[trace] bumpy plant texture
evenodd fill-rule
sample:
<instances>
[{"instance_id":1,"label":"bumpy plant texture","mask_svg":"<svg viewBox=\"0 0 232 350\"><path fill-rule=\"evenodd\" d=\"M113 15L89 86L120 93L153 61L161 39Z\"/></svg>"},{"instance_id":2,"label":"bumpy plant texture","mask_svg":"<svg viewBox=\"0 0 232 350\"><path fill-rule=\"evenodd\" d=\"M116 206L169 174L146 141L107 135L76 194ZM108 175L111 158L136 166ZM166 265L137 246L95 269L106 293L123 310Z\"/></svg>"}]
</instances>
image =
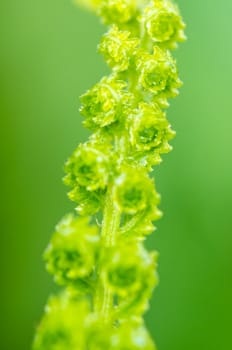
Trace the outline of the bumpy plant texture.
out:
<instances>
[{"instance_id":1,"label":"bumpy plant texture","mask_svg":"<svg viewBox=\"0 0 232 350\"><path fill-rule=\"evenodd\" d=\"M157 252L147 252L143 243L147 235L155 230L153 223L162 216L158 206L160 198L156 190L153 178L150 174L154 167L161 162L161 155L171 150L169 142L175 135L166 117L166 109L169 105L168 100L176 96L181 85L175 61L170 51L176 48L178 43L185 39L183 31L184 25L177 7L172 1L164 0L90 0L85 3L101 17L103 22L109 26L109 31L103 37L98 48L111 70L111 74L104 77L81 97L81 107L80 111L84 118L84 125L93 132L87 142L78 146L65 165L65 183L70 187L69 198L76 203L76 213L65 216L58 225L44 256L46 261L47 269L54 277L56 283L63 286L63 292L59 295L50 298L34 342L34 350L154 350L155 346L144 324L143 316L149 305L149 298L158 282L157 271Z\"/></svg>"}]
</instances>

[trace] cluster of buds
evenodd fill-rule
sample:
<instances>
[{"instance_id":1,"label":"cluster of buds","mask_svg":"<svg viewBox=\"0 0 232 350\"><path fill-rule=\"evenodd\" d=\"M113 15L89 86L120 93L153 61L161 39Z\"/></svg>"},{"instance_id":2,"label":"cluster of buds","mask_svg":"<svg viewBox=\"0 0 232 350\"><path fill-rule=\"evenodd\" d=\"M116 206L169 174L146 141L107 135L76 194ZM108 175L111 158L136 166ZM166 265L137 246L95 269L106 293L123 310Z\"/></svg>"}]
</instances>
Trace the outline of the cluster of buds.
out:
<instances>
[{"instance_id":1,"label":"cluster of buds","mask_svg":"<svg viewBox=\"0 0 232 350\"><path fill-rule=\"evenodd\" d=\"M158 252L145 250L144 241L146 236L154 231L154 222L163 215L158 208L160 197L156 190L154 180L151 174L155 165L161 162L161 155L171 150L169 142L175 135L166 116L166 110L169 105L168 100L176 96L181 85L175 61L170 52L177 44L185 39L183 31L184 25L176 5L170 0L89 0L88 4L102 19L104 23L110 26L108 33L104 35L99 45L99 51L113 72L109 76L103 78L82 96L80 112L84 118L83 125L93 132L87 142L78 146L66 163L64 182L70 187L69 198L76 203L76 213L65 216L58 225L44 256L46 261L47 270L53 275L57 284L62 285L64 290L60 295L50 298L34 342L34 350L119 350L123 349L138 350L152 350L157 349L144 324L143 315L148 308L153 289L158 284L157 265Z\"/></svg>"}]
</instances>

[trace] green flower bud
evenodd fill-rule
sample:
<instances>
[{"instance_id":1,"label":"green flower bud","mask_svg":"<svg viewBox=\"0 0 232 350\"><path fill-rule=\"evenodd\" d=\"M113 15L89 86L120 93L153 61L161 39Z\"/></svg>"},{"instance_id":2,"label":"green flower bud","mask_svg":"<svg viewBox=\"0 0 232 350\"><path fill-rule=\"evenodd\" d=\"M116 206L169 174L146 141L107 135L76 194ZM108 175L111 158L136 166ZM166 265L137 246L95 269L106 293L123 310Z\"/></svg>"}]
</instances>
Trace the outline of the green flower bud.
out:
<instances>
[{"instance_id":1,"label":"green flower bud","mask_svg":"<svg viewBox=\"0 0 232 350\"><path fill-rule=\"evenodd\" d=\"M99 189L104 189L107 184L109 172L108 159L107 155L92 145L87 143L79 145L67 162L65 166L65 170L67 174L65 181L66 184L73 187L80 186L84 187L88 191L93 191Z\"/></svg>"},{"instance_id":2,"label":"green flower bud","mask_svg":"<svg viewBox=\"0 0 232 350\"><path fill-rule=\"evenodd\" d=\"M56 230L46 251L44 257L46 261L46 266L48 271L55 276L56 282L60 284L67 284L72 283L80 279L88 278L94 270L99 238L97 226L90 226L86 217L79 218L69 214L63 218L63 220L57 225Z\"/></svg>"},{"instance_id":3,"label":"green flower bud","mask_svg":"<svg viewBox=\"0 0 232 350\"><path fill-rule=\"evenodd\" d=\"M154 184L150 178L146 174L142 169L136 168L128 168L128 167L123 170L121 175L115 180L114 193L113 192L115 204L123 213L132 215L144 210L148 210L152 204L154 206L159 203L159 195L155 191Z\"/></svg>"},{"instance_id":4,"label":"green flower bud","mask_svg":"<svg viewBox=\"0 0 232 350\"><path fill-rule=\"evenodd\" d=\"M84 94L81 98L82 106L80 110L81 113L86 119L84 123L85 126L91 129L96 129L100 127L104 127L113 123L119 119L121 113L122 113L124 93L123 90L127 84L125 82L118 80L111 76L112 77L105 77L97 84L91 89Z\"/></svg>"},{"instance_id":5,"label":"green flower bud","mask_svg":"<svg viewBox=\"0 0 232 350\"><path fill-rule=\"evenodd\" d=\"M162 212L155 206L153 206L150 210L138 214L132 217L128 216L125 217L123 225L120 229L119 233L124 236L122 239L128 238L133 239L139 240L143 241L146 235L148 235L152 233L156 230L156 228L153 223L155 221L159 220L162 216Z\"/></svg>"},{"instance_id":6,"label":"green flower bud","mask_svg":"<svg viewBox=\"0 0 232 350\"><path fill-rule=\"evenodd\" d=\"M157 104L140 103L138 110L135 111L135 113L131 115L128 124L132 125L130 129L130 141L133 147L134 147L139 151L144 151L154 149L155 153L156 152L162 151L162 145L169 140L175 136L175 132L172 131L164 113Z\"/></svg>"},{"instance_id":7,"label":"green flower bud","mask_svg":"<svg viewBox=\"0 0 232 350\"><path fill-rule=\"evenodd\" d=\"M117 26L113 26L108 33L104 35L99 46L99 52L102 53L105 59L108 64L113 70L118 72L127 70L130 64L130 62L134 55L136 47L138 46L139 40L133 38L129 38L131 33L128 31L119 31Z\"/></svg>"},{"instance_id":8,"label":"green flower bud","mask_svg":"<svg viewBox=\"0 0 232 350\"><path fill-rule=\"evenodd\" d=\"M100 6L99 10L99 14L103 19L104 23L109 24L123 24L128 22L135 16L136 10L136 0L102 0Z\"/></svg>"},{"instance_id":9,"label":"green flower bud","mask_svg":"<svg viewBox=\"0 0 232 350\"><path fill-rule=\"evenodd\" d=\"M77 185L67 194L70 199L78 204L76 208L75 209L79 215L83 216L87 215L86 216L95 214L101 209L105 194L105 190L88 191L85 187L82 187Z\"/></svg>"},{"instance_id":10,"label":"green flower bud","mask_svg":"<svg viewBox=\"0 0 232 350\"><path fill-rule=\"evenodd\" d=\"M161 98L162 104L165 99L172 97L175 97L178 93L177 89L181 86L181 82L178 75L176 64L174 60L168 51L161 50L158 46L155 45L153 55L147 54L145 53L138 56L137 65L137 69L140 74L139 82L144 89L152 93L159 98Z\"/></svg>"},{"instance_id":11,"label":"green flower bud","mask_svg":"<svg viewBox=\"0 0 232 350\"><path fill-rule=\"evenodd\" d=\"M154 287L158 283L156 272L156 262L155 255L147 252L142 245L132 241L119 244L113 248L108 250L104 258L104 269L102 277L105 282L112 291L120 297L124 298L128 297L133 300L137 298L141 291L144 290L144 284L148 282L147 290L150 294Z\"/></svg>"},{"instance_id":12,"label":"green flower bud","mask_svg":"<svg viewBox=\"0 0 232 350\"><path fill-rule=\"evenodd\" d=\"M44 316L38 328L37 334L34 341L33 350L52 350L83 349L85 345L84 321L89 311L89 306L86 300L72 300L68 298L67 294L62 294L57 297L51 297L46 307Z\"/></svg>"},{"instance_id":13,"label":"green flower bud","mask_svg":"<svg viewBox=\"0 0 232 350\"><path fill-rule=\"evenodd\" d=\"M177 44L175 43L184 41L185 39L184 31L185 25L179 13L178 7L170 1L166 0L158 0L151 5L146 8L142 20L149 35L154 42L159 44L164 47L171 49L176 48Z\"/></svg>"}]
</instances>

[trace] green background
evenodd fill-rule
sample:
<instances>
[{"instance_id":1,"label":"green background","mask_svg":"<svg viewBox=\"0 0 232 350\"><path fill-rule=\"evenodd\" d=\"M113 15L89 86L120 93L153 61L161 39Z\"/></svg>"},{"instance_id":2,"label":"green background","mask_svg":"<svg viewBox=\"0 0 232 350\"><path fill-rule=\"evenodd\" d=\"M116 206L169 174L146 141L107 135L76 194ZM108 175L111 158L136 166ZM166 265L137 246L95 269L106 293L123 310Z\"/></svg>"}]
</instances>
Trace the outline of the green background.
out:
<instances>
[{"instance_id":1,"label":"green background","mask_svg":"<svg viewBox=\"0 0 232 350\"><path fill-rule=\"evenodd\" d=\"M102 58L96 53L96 47L104 28L94 16L76 7L68 0L0 0L0 103L1 201L1 302L1 350L29 350L35 327L42 314L44 305L49 294L54 288L51 277L47 274L41 257L55 225L64 214L74 207L66 198L66 190L61 180L63 174L62 165L77 144L87 136L78 113L78 96L100 79L107 70ZM205 350L232 349L232 213L232 176L231 153L232 103L231 88L232 66L231 18L232 0L219 1L213 0L178 0L187 25L188 42L181 46L177 54L181 78L185 83L180 95L172 104L168 115L177 133L173 151L156 170L157 187L162 196L161 208L166 214L158 224L158 230L149 240L149 245L160 250L159 270L161 282L153 297L147 318L147 322L160 350Z\"/></svg>"}]
</instances>

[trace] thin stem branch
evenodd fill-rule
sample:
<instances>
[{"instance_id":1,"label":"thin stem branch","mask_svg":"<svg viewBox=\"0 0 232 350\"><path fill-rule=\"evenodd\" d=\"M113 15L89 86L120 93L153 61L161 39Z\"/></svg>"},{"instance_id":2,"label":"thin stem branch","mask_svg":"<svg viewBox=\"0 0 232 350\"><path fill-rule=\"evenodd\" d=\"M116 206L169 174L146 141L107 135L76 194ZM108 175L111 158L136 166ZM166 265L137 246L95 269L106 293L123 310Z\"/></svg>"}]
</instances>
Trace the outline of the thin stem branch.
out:
<instances>
[{"instance_id":1,"label":"thin stem branch","mask_svg":"<svg viewBox=\"0 0 232 350\"><path fill-rule=\"evenodd\" d=\"M103 220L101 237L103 249L107 249L115 245L116 236L119 228L120 222L120 213L119 209L115 207L112 196L113 188L112 186L109 186L108 191L106 198ZM106 324L109 320L110 311L113 307L113 296L110 290L106 284L100 280L100 276L105 266L100 266L98 273L99 282L98 280L98 287L96 293L95 305L95 309L100 315Z\"/></svg>"}]
</instances>

